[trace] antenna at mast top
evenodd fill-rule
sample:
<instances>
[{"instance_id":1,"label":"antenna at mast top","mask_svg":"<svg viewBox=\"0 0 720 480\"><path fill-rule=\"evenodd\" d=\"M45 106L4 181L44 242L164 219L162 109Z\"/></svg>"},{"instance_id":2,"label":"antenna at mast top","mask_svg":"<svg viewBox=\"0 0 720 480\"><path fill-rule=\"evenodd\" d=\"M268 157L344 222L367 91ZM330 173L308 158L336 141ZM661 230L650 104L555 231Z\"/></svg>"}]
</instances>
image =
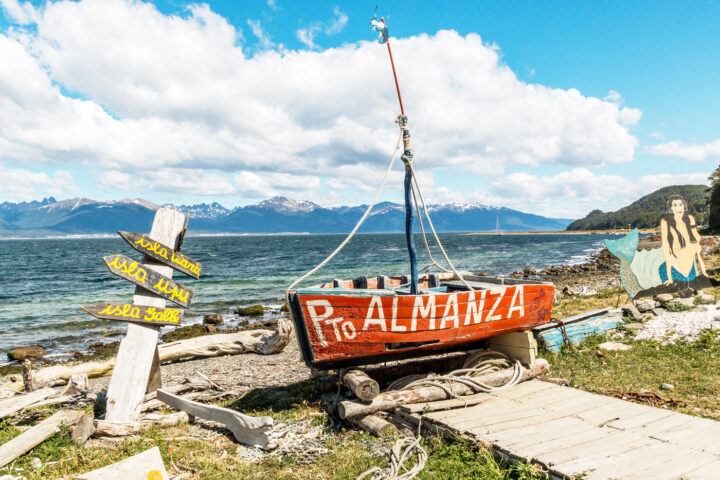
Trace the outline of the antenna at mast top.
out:
<instances>
[{"instance_id":1,"label":"antenna at mast top","mask_svg":"<svg viewBox=\"0 0 720 480\"><path fill-rule=\"evenodd\" d=\"M403 116L405 115L396 71L390 45L388 28L384 18L382 16L378 22L376 14L371 20L371 24L374 30L379 31L379 37L378 39L379 43L387 45L389 55L398 97L401 113Z\"/></svg>"}]
</instances>

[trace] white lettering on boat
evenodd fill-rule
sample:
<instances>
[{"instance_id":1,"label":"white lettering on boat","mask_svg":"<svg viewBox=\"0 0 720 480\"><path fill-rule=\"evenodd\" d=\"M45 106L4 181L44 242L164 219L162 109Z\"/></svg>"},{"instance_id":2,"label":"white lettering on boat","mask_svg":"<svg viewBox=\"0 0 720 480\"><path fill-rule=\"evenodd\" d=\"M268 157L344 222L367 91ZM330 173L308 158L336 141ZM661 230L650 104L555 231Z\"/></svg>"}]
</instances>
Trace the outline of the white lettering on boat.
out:
<instances>
[{"instance_id":1,"label":"white lettering on boat","mask_svg":"<svg viewBox=\"0 0 720 480\"><path fill-rule=\"evenodd\" d=\"M407 326L397 325L397 309L398 297L394 297L393 300L392 310L391 331L394 332L402 332L407 331Z\"/></svg>"},{"instance_id":2,"label":"white lettering on boat","mask_svg":"<svg viewBox=\"0 0 720 480\"><path fill-rule=\"evenodd\" d=\"M468 296L467 311L464 323L465 326L469 325L472 317L473 324L477 324L482 322L482 315L484 307L485 301L485 296L486 290L482 290L478 292L480 294L480 298L479 302L476 302L475 295L476 291L471 291Z\"/></svg>"},{"instance_id":3,"label":"white lettering on boat","mask_svg":"<svg viewBox=\"0 0 720 480\"><path fill-rule=\"evenodd\" d=\"M340 335L340 330L338 327L338 323L342 322L344 318L340 317L338 318L325 320L325 324L328 325L332 325L333 327L337 342L338 341L342 341L342 339Z\"/></svg>"},{"instance_id":4,"label":"white lettering on boat","mask_svg":"<svg viewBox=\"0 0 720 480\"><path fill-rule=\"evenodd\" d=\"M352 322L351 321L347 321L342 324L342 330L344 335L346 339L353 339L355 338L357 334L354 326Z\"/></svg>"},{"instance_id":5,"label":"white lettering on boat","mask_svg":"<svg viewBox=\"0 0 720 480\"><path fill-rule=\"evenodd\" d=\"M516 286L514 294L511 302L511 306L508 312L507 318L509 319L513 314L516 310L519 314L520 318L524 317L524 294L522 286Z\"/></svg>"},{"instance_id":6,"label":"white lettering on boat","mask_svg":"<svg viewBox=\"0 0 720 480\"><path fill-rule=\"evenodd\" d=\"M487 322L494 321L502 319L502 314L493 314L498 307L507 289L505 288L498 288L496 289L491 289L488 291L490 295L498 295L497 299L488 313L486 320Z\"/></svg>"},{"instance_id":7,"label":"white lettering on boat","mask_svg":"<svg viewBox=\"0 0 720 480\"><path fill-rule=\"evenodd\" d=\"M430 317L430 330L435 330L435 316L436 312L435 297L434 295L430 295L425 298L428 298L428 303L424 305L423 302L423 296L416 296L411 321L411 331L417 331L417 320L419 314L421 318L427 319L426 318Z\"/></svg>"},{"instance_id":8,"label":"white lettering on boat","mask_svg":"<svg viewBox=\"0 0 720 480\"><path fill-rule=\"evenodd\" d=\"M311 300L306 303L317 335L323 348L328 346L327 342L321 328L320 322L327 319L332 316L333 308L329 301L325 300ZM323 307L325 310L322 315L318 315L316 311L316 307Z\"/></svg>"},{"instance_id":9,"label":"white lettering on boat","mask_svg":"<svg viewBox=\"0 0 720 480\"><path fill-rule=\"evenodd\" d=\"M458 305L457 294L451 294L448 298L448 302L444 311L442 320L440 324L440 329L444 329L446 324L451 321L454 323L454 327L459 328ZM448 316L451 310L451 307L454 312L452 315Z\"/></svg>"},{"instance_id":10,"label":"white lettering on boat","mask_svg":"<svg viewBox=\"0 0 720 480\"><path fill-rule=\"evenodd\" d=\"M382 304L381 297L377 296L373 296L369 306L367 315L363 327L363 331L367 331L369 325L376 324L380 326L383 332L387 331L386 321ZM378 312L378 318L372 318L375 308Z\"/></svg>"}]
</instances>

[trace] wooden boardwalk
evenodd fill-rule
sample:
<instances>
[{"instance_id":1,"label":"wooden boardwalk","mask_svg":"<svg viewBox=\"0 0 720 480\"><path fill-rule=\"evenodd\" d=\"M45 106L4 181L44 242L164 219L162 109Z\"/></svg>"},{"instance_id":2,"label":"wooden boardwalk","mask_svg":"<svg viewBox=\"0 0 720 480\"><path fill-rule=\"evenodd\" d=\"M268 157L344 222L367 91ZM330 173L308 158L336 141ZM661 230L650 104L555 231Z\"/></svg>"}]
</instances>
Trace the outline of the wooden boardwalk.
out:
<instances>
[{"instance_id":1,"label":"wooden boardwalk","mask_svg":"<svg viewBox=\"0 0 720 480\"><path fill-rule=\"evenodd\" d=\"M534 380L491 394L483 394L477 405L422 414L422 424L458 432L490 446L501 455L542 465L556 478L581 478L589 480L612 479L713 480L720 479L720 422L687 415L660 408L656 408ZM417 420L419 414L406 411Z\"/></svg>"}]
</instances>

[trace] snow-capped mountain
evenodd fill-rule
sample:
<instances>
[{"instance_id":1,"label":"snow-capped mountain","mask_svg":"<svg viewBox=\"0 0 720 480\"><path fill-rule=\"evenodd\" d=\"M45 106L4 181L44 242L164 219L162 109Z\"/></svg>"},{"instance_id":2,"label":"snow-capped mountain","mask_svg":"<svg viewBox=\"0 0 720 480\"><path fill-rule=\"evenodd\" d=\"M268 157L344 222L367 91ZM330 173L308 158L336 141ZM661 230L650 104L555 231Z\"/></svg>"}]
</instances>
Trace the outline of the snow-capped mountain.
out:
<instances>
[{"instance_id":1,"label":"snow-capped mountain","mask_svg":"<svg viewBox=\"0 0 720 480\"><path fill-rule=\"evenodd\" d=\"M0 204L0 236L27 236L69 234L93 234L112 233L118 230L149 232L155 212L160 207L156 204L142 199L125 199L117 201L97 201L86 198L76 198L59 201L49 198L41 201ZM189 213L192 220L189 225L190 232L255 233L348 233L366 209L367 205L353 206L323 207L312 202L281 197L274 197L256 204L229 209L216 202L175 207ZM551 219L506 208L472 203L453 202L428 206L435 228L440 231L494 231L499 223L502 231L562 230L571 220ZM362 227L360 232L400 232L404 230L405 205L389 202L381 202L376 205Z\"/></svg>"},{"instance_id":2,"label":"snow-capped mountain","mask_svg":"<svg viewBox=\"0 0 720 480\"><path fill-rule=\"evenodd\" d=\"M217 202L215 202L208 204L204 203L193 205L181 205L176 207L180 210L188 213L191 219L192 218L217 219L226 216L232 211L226 208ZM172 206L170 203L164 206Z\"/></svg>"}]
</instances>

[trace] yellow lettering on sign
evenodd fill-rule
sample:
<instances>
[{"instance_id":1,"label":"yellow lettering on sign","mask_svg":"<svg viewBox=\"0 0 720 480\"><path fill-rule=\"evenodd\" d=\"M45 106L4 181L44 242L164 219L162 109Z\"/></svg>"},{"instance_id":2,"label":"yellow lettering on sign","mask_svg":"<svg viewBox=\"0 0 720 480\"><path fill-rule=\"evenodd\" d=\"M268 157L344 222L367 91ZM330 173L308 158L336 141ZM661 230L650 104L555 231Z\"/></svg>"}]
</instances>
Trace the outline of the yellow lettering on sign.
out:
<instances>
[{"instance_id":1,"label":"yellow lettering on sign","mask_svg":"<svg viewBox=\"0 0 720 480\"><path fill-rule=\"evenodd\" d=\"M193 263L189 261L182 255L172 250L172 257L171 261L176 264L186 269L199 276L200 275L201 265Z\"/></svg>"},{"instance_id":2,"label":"yellow lettering on sign","mask_svg":"<svg viewBox=\"0 0 720 480\"><path fill-rule=\"evenodd\" d=\"M154 286L156 289L170 296L170 300L174 301L178 299L187 304L189 295L189 291L182 288L178 288L176 284L171 290L169 281L165 279L160 279Z\"/></svg>"},{"instance_id":3,"label":"yellow lettering on sign","mask_svg":"<svg viewBox=\"0 0 720 480\"><path fill-rule=\"evenodd\" d=\"M139 245L143 248L151 252L153 252L165 259L168 260L168 250L158 242L154 241L149 241L146 237L142 236L134 243Z\"/></svg>"},{"instance_id":4,"label":"yellow lettering on sign","mask_svg":"<svg viewBox=\"0 0 720 480\"><path fill-rule=\"evenodd\" d=\"M126 261L122 260L120 256L116 256L108 265L116 269L132 278L134 278L140 283L145 284L147 274L146 270L137 262L133 261L129 266Z\"/></svg>"},{"instance_id":5,"label":"yellow lettering on sign","mask_svg":"<svg viewBox=\"0 0 720 480\"><path fill-rule=\"evenodd\" d=\"M140 319L140 308L131 304L109 304L103 309L98 313L101 314L117 317L126 317Z\"/></svg>"},{"instance_id":6,"label":"yellow lettering on sign","mask_svg":"<svg viewBox=\"0 0 720 480\"><path fill-rule=\"evenodd\" d=\"M155 307L149 307L147 310L143 319L150 322L163 322L180 323L179 314L179 310L173 309L167 309L163 311L157 311Z\"/></svg>"}]
</instances>

